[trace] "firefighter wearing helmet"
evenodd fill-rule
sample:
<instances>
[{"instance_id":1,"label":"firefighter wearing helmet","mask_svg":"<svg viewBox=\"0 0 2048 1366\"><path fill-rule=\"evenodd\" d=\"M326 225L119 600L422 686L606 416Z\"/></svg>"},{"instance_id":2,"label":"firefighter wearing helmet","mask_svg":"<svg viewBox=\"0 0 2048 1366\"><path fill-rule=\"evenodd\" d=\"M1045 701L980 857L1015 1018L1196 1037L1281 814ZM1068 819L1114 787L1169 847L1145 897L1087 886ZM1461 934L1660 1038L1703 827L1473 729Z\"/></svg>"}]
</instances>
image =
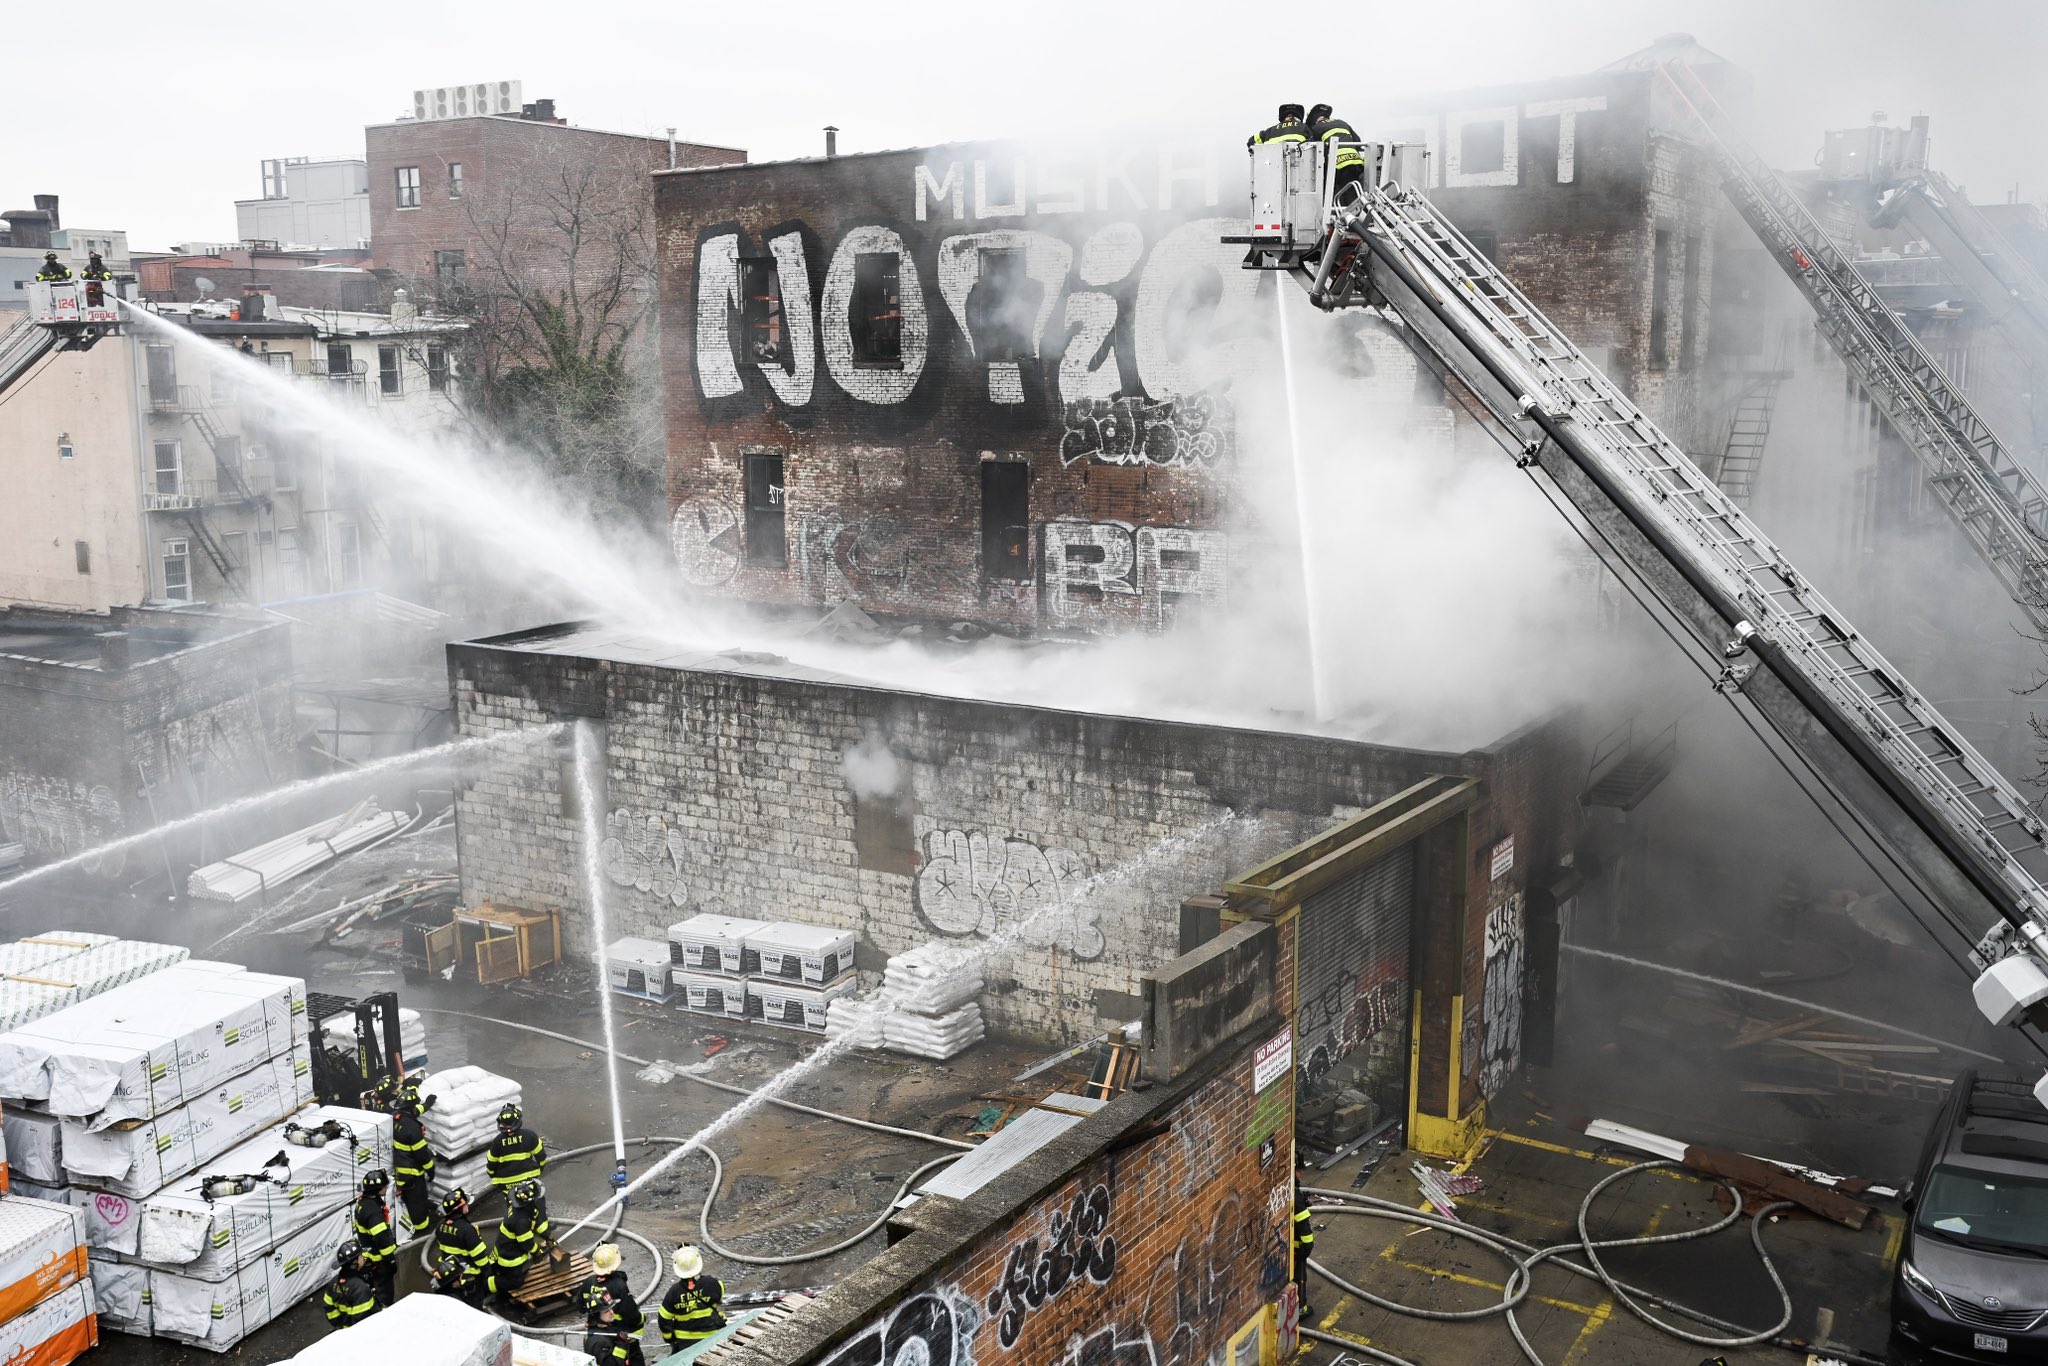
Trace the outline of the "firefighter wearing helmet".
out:
<instances>
[{"instance_id":1,"label":"firefighter wearing helmet","mask_svg":"<svg viewBox=\"0 0 2048 1366\"><path fill-rule=\"evenodd\" d=\"M498 1134L489 1147L486 1158L486 1169L494 1189L505 1193L522 1182L538 1180L544 1171L547 1159L543 1138L523 1126L523 1113L518 1105L507 1103L497 1117Z\"/></svg>"},{"instance_id":2,"label":"firefighter wearing helmet","mask_svg":"<svg viewBox=\"0 0 2048 1366\"><path fill-rule=\"evenodd\" d=\"M362 1177L359 1197L353 1211L354 1240L359 1245L365 1276L374 1290L379 1305L388 1307L393 1301L397 1268L397 1240L385 1199L390 1177L383 1169L376 1169Z\"/></svg>"},{"instance_id":3,"label":"firefighter wearing helmet","mask_svg":"<svg viewBox=\"0 0 2048 1366\"><path fill-rule=\"evenodd\" d=\"M354 1239L343 1241L336 1251L337 1274L323 1294L324 1311L329 1324L337 1329L346 1327L377 1312L380 1306L365 1272L363 1250Z\"/></svg>"},{"instance_id":4,"label":"firefighter wearing helmet","mask_svg":"<svg viewBox=\"0 0 2048 1366\"><path fill-rule=\"evenodd\" d=\"M677 1249L672 1257L672 1269L678 1280L667 1292L660 1309L660 1331L663 1341L676 1353L713 1336L727 1325L722 1309L723 1291L722 1281L705 1274L702 1256L696 1247L686 1245Z\"/></svg>"}]
</instances>

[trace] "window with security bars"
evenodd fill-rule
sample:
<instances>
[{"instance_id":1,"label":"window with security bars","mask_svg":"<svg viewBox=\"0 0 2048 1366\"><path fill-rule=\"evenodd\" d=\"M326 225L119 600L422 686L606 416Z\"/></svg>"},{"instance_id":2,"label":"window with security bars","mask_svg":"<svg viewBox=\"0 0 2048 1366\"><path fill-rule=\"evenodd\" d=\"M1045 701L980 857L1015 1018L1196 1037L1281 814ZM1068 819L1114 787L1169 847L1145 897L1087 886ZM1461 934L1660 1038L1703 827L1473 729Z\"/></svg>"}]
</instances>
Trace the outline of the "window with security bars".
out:
<instances>
[{"instance_id":1,"label":"window with security bars","mask_svg":"<svg viewBox=\"0 0 2048 1366\"><path fill-rule=\"evenodd\" d=\"M161 561L164 586L164 597L169 601L189 602L192 598L188 541L181 539L172 539L165 542Z\"/></svg>"}]
</instances>

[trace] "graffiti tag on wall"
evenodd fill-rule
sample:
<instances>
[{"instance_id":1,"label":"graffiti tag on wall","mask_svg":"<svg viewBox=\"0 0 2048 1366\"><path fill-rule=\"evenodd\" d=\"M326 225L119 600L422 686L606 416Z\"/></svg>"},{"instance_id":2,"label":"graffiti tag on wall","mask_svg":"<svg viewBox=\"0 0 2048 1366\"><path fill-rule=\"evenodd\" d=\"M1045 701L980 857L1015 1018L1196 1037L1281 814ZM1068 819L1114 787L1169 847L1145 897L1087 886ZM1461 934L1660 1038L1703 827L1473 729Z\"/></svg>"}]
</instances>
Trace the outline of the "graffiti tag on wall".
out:
<instances>
[{"instance_id":1,"label":"graffiti tag on wall","mask_svg":"<svg viewBox=\"0 0 2048 1366\"><path fill-rule=\"evenodd\" d=\"M1084 961L1100 957L1106 948L1096 909L1087 902L1088 866L1072 851L978 831L940 828L926 835L913 892L919 913L935 929L947 935L986 938L1012 934L1031 947L1057 947Z\"/></svg>"},{"instance_id":2,"label":"graffiti tag on wall","mask_svg":"<svg viewBox=\"0 0 2048 1366\"><path fill-rule=\"evenodd\" d=\"M607 879L618 885L633 888L680 907L689 899L683 871L685 843L681 830L670 827L660 814L640 814L622 807L606 815L606 833L600 848L602 869Z\"/></svg>"},{"instance_id":3,"label":"graffiti tag on wall","mask_svg":"<svg viewBox=\"0 0 2048 1366\"><path fill-rule=\"evenodd\" d=\"M821 1366L974 1366L973 1339L982 1321L975 1306L956 1290L949 1288L914 1296L906 1300L881 1321L828 1356Z\"/></svg>"},{"instance_id":4,"label":"graffiti tag on wall","mask_svg":"<svg viewBox=\"0 0 2048 1366\"><path fill-rule=\"evenodd\" d=\"M1069 465L1081 460L1118 465L1186 466L1210 463L1225 453L1232 431L1232 413L1227 399L1213 393L1168 397L1154 401L1136 396L1079 398L1066 403L1065 428L1059 449L1062 463Z\"/></svg>"},{"instance_id":5,"label":"graffiti tag on wall","mask_svg":"<svg viewBox=\"0 0 2048 1366\"><path fill-rule=\"evenodd\" d=\"M1479 1083L1482 1094L1491 1100L1519 1065L1523 1015L1524 938L1524 895L1515 892L1489 911L1485 922L1484 1031L1479 1064Z\"/></svg>"},{"instance_id":6,"label":"graffiti tag on wall","mask_svg":"<svg viewBox=\"0 0 2048 1366\"><path fill-rule=\"evenodd\" d=\"M90 785L40 774L0 773L0 835L22 843L33 857L63 857L73 855L119 837L125 824L117 795L105 784ZM116 876L125 865L125 853L113 850L89 862L88 871L99 876Z\"/></svg>"},{"instance_id":7,"label":"graffiti tag on wall","mask_svg":"<svg viewBox=\"0 0 2048 1366\"><path fill-rule=\"evenodd\" d=\"M1005 1350L1016 1345L1029 1314L1062 1293L1069 1285L1085 1282L1106 1286L1115 1274L1117 1243L1107 1229L1113 1206L1107 1185L1099 1183L1090 1190L1076 1196L1070 1209L1053 1212L1043 1244L1038 1236L1027 1237L1012 1248L999 1282L986 1301L987 1313L998 1317L998 1340Z\"/></svg>"}]
</instances>

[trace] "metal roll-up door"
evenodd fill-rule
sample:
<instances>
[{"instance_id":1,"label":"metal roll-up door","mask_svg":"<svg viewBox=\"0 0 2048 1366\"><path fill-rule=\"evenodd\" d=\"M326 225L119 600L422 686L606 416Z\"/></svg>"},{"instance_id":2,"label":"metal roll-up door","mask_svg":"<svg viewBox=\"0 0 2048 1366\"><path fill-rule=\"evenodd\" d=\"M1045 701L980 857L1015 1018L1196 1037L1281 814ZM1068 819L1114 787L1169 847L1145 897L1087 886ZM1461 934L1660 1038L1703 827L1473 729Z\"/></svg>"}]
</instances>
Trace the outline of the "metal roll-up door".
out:
<instances>
[{"instance_id":1,"label":"metal roll-up door","mask_svg":"<svg viewBox=\"0 0 2048 1366\"><path fill-rule=\"evenodd\" d=\"M1405 1113L1409 1020L1411 1005L1410 929L1414 914L1416 847L1411 843L1309 896L1300 904L1296 1052L1304 1137L1312 1124L1324 1128L1324 1137L1343 1140L1363 1121L1369 1128ZM1361 1116L1346 1092L1365 1095L1373 1113ZM1340 1107L1346 1111L1341 1120L1329 1121Z\"/></svg>"}]
</instances>

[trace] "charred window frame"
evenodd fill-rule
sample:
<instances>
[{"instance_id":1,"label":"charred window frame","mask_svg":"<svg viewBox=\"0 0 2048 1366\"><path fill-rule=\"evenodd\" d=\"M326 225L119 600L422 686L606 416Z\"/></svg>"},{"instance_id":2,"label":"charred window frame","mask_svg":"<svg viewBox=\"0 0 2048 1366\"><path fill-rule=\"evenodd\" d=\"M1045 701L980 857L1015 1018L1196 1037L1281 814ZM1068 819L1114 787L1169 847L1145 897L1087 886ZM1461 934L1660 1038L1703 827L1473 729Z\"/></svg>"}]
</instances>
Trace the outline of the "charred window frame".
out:
<instances>
[{"instance_id":1,"label":"charred window frame","mask_svg":"<svg viewBox=\"0 0 2048 1366\"><path fill-rule=\"evenodd\" d=\"M895 252L860 253L856 256L849 322L853 359L855 366L896 369L902 367L901 256Z\"/></svg>"},{"instance_id":2,"label":"charred window frame","mask_svg":"<svg viewBox=\"0 0 2048 1366\"><path fill-rule=\"evenodd\" d=\"M1678 365L1681 372L1693 369L1698 352L1696 333L1699 317L1701 268L1701 237L1689 234L1684 241L1679 357Z\"/></svg>"},{"instance_id":3,"label":"charred window frame","mask_svg":"<svg viewBox=\"0 0 2048 1366\"><path fill-rule=\"evenodd\" d=\"M780 450L748 450L743 453L745 557L747 565L766 568L787 568L786 530L786 492L784 480L784 456Z\"/></svg>"},{"instance_id":4,"label":"charred window frame","mask_svg":"<svg viewBox=\"0 0 2048 1366\"><path fill-rule=\"evenodd\" d=\"M747 360L757 365L789 369L779 274L775 260L770 254L739 257L743 353Z\"/></svg>"},{"instance_id":5,"label":"charred window frame","mask_svg":"<svg viewBox=\"0 0 2048 1366\"><path fill-rule=\"evenodd\" d=\"M979 253L979 275L968 301L968 322L984 362L1013 362L1035 358L1033 330L1037 305L1030 295L1026 253L1022 248L982 248Z\"/></svg>"},{"instance_id":6,"label":"charred window frame","mask_svg":"<svg viewBox=\"0 0 2048 1366\"><path fill-rule=\"evenodd\" d=\"M986 582L1028 582L1033 577L1029 545L1029 466L1025 462L989 460L980 464L981 502L982 576Z\"/></svg>"},{"instance_id":7,"label":"charred window frame","mask_svg":"<svg viewBox=\"0 0 2048 1366\"><path fill-rule=\"evenodd\" d=\"M1653 249L1650 316L1647 363L1651 368L1663 368L1669 365L1669 295L1674 235L1669 229L1659 228L1654 232Z\"/></svg>"}]
</instances>

